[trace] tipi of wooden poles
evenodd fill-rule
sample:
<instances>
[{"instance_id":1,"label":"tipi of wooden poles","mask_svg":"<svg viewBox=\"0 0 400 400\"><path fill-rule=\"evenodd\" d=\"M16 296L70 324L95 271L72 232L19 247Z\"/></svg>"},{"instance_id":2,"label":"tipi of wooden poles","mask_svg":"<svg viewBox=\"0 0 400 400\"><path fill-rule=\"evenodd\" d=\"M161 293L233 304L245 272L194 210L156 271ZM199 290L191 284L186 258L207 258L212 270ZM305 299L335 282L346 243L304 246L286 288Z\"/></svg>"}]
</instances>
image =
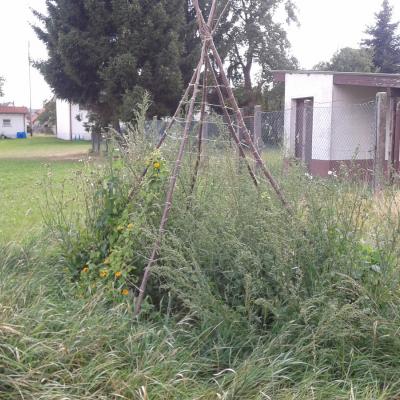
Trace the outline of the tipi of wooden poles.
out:
<instances>
[{"instance_id":1,"label":"tipi of wooden poles","mask_svg":"<svg viewBox=\"0 0 400 400\"><path fill-rule=\"evenodd\" d=\"M198 135L197 157L191 185L191 192L196 182L202 149L203 135L202 126L204 122L207 102L207 78L211 76L218 95L219 100L230 135L236 145L240 156L245 163L252 181L258 187L259 183L244 150L231 118L236 120L240 130L243 135L253 159L261 172L272 187L285 208L290 211L289 205L285 198L281 189L260 156L259 152L253 141L250 133L245 124L244 119L224 70L223 64L213 40L213 36L221 16L215 19L217 0L213 0L207 22L205 21L197 0L193 0L193 5L195 9L198 27L202 43L200 59L189 84L183 96L173 117L165 129L161 138L156 147L161 147L177 117L186 102L188 105L183 132L176 160L171 174L164 207L158 233L147 265L145 269L135 304L135 316L140 313L152 267L157 261L161 244L172 203L177 179L179 175L183 158L188 140L194 113L196 99L201 93L202 97ZM219 69L219 81L215 69L215 68ZM225 12L228 2L221 14ZM200 86L201 76L203 85ZM229 113L228 108L233 112Z\"/></svg>"}]
</instances>

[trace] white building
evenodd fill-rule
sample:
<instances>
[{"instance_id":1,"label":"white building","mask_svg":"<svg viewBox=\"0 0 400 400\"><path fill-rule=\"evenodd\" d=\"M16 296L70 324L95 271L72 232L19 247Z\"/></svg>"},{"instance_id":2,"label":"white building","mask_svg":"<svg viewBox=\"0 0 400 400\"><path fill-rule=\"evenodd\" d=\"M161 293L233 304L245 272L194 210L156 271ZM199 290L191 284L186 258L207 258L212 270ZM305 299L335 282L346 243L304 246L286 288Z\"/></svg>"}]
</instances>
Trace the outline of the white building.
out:
<instances>
[{"instance_id":1,"label":"white building","mask_svg":"<svg viewBox=\"0 0 400 400\"><path fill-rule=\"evenodd\" d=\"M79 105L58 99L56 101L56 137L63 140L91 140L91 135L84 126L88 119L86 110L81 109Z\"/></svg>"},{"instance_id":2,"label":"white building","mask_svg":"<svg viewBox=\"0 0 400 400\"><path fill-rule=\"evenodd\" d=\"M27 122L26 120L29 113L28 109L26 107L4 106L0 106L0 137L17 138L17 133L22 132L26 133L27 129Z\"/></svg>"},{"instance_id":3,"label":"white building","mask_svg":"<svg viewBox=\"0 0 400 400\"><path fill-rule=\"evenodd\" d=\"M400 96L400 74L355 73L311 71L274 71L274 81L285 82L285 147L287 156L301 159L308 167L312 174L324 176L331 170L337 169L341 163L354 163L372 170L376 142L375 115L375 100L377 92L387 92L392 105L396 103L396 98ZM400 127L390 127L388 123L386 143L387 153L387 159L394 157L391 163L399 165ZM387 117L389 122L393 115Z\"/></svg>"}]
</instances>

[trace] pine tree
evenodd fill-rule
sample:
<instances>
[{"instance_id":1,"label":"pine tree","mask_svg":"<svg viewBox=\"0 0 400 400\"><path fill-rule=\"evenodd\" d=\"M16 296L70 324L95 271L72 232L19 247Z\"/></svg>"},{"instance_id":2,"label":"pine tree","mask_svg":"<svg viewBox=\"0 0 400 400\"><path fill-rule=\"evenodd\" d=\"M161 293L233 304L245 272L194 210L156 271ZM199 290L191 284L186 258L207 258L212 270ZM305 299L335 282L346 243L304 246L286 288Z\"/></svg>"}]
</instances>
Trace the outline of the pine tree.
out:
<instances>
[{"instance_id":1,"label":"pine tree","mask_svg":"<svg viewBox=\"0 0 400 400\"><path fill-rule=\"evenodd\" d=\"M373 54L373 62L378 71L384 73L396 73L400 72L400 37L396 32L400 22L392 22L393 7L390 5L388 0L384 0L383 2L381 11L375 14L376 22L374 26L368 27L365 33L371 37L362 41L362 44L372 50Z\"/></svg>"}]
</instances>

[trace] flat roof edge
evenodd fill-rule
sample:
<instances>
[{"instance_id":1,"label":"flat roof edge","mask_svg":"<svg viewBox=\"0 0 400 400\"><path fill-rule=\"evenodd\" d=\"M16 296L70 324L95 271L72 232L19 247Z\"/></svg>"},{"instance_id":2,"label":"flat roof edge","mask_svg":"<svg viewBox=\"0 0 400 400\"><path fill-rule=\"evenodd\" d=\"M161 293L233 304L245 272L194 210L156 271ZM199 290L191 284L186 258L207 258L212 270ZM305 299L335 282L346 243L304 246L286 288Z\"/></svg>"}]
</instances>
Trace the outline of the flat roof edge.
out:
<instances>
[{"instance_id":1,"label":"flat roof edge","mask_svg":"<svg viewBox=\"0 0 400 400\"><path fill-rule=\"evenodd\" d=\"M332 71L310 70L272 70L271 72L274 74L314 74L337 75L348 75L355 76L378 77L383 77L396 78L400 79L400 74L386 73L374 73L352 72L344 72Z\"/></svg>"}]
</instances>

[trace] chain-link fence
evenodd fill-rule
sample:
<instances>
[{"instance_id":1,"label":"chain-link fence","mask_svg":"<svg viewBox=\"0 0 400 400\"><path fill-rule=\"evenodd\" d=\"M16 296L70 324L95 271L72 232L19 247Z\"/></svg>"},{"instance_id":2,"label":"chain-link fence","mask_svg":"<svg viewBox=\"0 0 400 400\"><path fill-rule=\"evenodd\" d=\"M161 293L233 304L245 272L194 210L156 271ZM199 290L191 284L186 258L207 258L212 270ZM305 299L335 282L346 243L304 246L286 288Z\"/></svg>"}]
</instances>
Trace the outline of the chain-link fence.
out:
<instances>
[{"instance_id":1,"label":"chain-link fence","mask_svg":"<svg viewBox=\"0 0 400 400\"><path fill-rule=\"evenodd\" d=\"M280 149L284 155L296 157L306 162L313 160L343 161L350 160L373 160L374 156L376 140L376 108L375 101L357 104L312 105L307 108L299 107L280 111L268 112L262 112L256 111L254 115L244 117L245 123L251 134L252 138L257 143L259 150ZM205 141L212 141L221 140L221 134L225 135L224 140L230 140L226 120L218 114L208 113L203 126L203 137ZM146 132L155 140L162 134L168 121L153 120L146 123ZM244 145L246 145L245 136L241 131L236 118L232 117L233 128ZM198 133L199 121L193 121L190 126L190 136L194 138ZM182 130L185 123L183 119L177 121L176 125ZM179 132L174 130L174 134L179 136Z\"/></svg>"}]
</instances>

